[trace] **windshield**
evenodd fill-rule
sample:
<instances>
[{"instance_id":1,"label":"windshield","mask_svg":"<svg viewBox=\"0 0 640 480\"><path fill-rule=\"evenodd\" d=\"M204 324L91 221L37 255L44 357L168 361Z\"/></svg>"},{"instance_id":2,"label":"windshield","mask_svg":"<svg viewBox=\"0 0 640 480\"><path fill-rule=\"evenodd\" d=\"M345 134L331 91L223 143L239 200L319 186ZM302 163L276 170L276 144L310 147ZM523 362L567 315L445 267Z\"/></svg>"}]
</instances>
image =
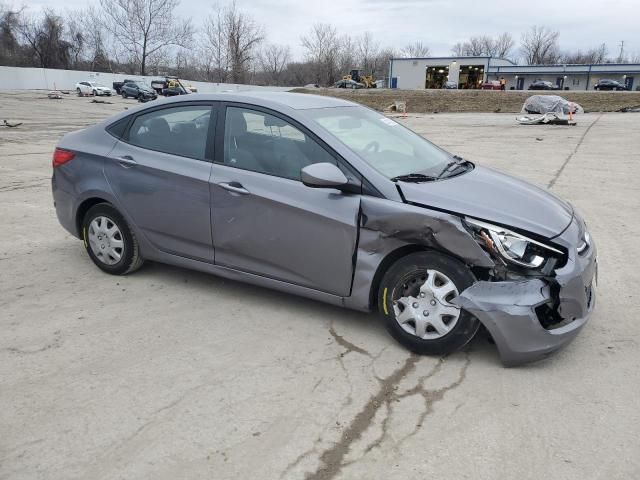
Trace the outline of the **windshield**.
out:
<instances>
[{"instance_id":1,"label":"windshield","mask_svg":"<svg viewBox=\"0 0 640 480\"><path fill-rule=\"evenodd\" d=\"M323 108L306 110L309 116L323 128L336 137L380 173L391 179L414 173L429 175L438 175L452 159L451 155L412 131L391 119L370 109L359 107L339 107L337 108Z\"/></svg>"}]
</instances>

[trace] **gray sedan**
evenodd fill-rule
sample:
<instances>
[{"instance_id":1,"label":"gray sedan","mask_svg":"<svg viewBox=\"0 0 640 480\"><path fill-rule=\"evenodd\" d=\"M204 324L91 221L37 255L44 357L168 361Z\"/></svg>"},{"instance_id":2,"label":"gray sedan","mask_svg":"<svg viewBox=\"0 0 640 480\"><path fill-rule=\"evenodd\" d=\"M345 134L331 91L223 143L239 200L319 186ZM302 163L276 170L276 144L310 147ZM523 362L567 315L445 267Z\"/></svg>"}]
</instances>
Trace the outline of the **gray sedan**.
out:
<instances>
[{"instance_id":1,"label":"gray sedan","mask_svg":"<svg viewBox=\"0 0 640 480\"><path fill-rule=\"evenodd\" d=\"M173 264L284 291L357 310L379 312L391 336L415 353L441 355L465 346L483 325L493 338L505 365L540 359L570 342L586 323L595 303L596 249L583 221L571 205L539 188L448 153L393 120L367 108L342 100L304 94L252 93L180 96L125 111L95 126L65 135L54 152L52 187L57 216L62 226L82 241L90 258L104 272L119 275L135 271L147 260Z\"/></svg>"}]
</instances>

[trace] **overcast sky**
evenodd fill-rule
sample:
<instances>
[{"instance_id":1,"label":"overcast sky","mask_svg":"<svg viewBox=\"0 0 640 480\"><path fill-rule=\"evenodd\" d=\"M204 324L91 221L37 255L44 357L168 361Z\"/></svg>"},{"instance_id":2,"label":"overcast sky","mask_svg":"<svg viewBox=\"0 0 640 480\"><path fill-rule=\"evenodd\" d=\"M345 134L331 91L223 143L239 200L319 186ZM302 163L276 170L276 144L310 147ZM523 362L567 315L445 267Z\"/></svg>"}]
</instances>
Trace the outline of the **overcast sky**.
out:
<instances>
[{"instance_id":1,"label":"overcast sky","mask_svg":"<svg viewBox=\"0 0 640 480\"><path fill-rule=\"evenodd\" d=\"M494 35L506 31L511 32L518 45L521 32L533 25L544 25L560 32L561 49L586 49L606 42L611 58L618 56L620 40L624 40L626 53L640 54L640 0L405 0L237 0L238 7L252 15L257 21L265 26L268 41L290 45L295 57L304 55L299 39L316 22L332 23L341 32L356 36L369 30L382 46L392 46L398 49L418 39L430 47L433 55L449 55L452 45L473 35L488 34ZM179 14L190 17L198 27L215 2L204 0L182 0ZM60 9L82 7L95 0L37 0L28 3L33 8L40 4Z\"/></svg>"}]
</instances>

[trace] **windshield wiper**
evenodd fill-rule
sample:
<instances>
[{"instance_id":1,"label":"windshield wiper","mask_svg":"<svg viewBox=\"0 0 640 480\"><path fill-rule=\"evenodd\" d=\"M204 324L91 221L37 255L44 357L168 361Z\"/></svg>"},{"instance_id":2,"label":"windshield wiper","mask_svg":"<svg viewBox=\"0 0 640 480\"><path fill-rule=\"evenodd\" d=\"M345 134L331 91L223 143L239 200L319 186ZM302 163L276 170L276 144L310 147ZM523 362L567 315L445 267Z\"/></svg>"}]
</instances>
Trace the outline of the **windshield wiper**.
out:
<instances>
[{"instance_id":1,"label":"windshield wiper","mask_svg":"<svg viewBox=\"0 0 640 480\"><path fill-rule=\"evenodd\" d=\"M417 183L432 181L439 179L436 177L419 173L408 173L410 174L400 175L390 179L395 182L398 181Z\"/></svg>"},{"instance_id":2,"label":"windshield wiper","mask_svg":"<svg viewBox=\"0 0 640 480\"><path fill-rule=\"evenodd\" d=\"M443 175L451 169L451 167L456 167L472 163L467 160L464 160L462 157L455 155L453 156L454 160L451 161L447 163L447 164L437 176L436 178L439 179L443 177Z\"/></svg>"}]
</instances>

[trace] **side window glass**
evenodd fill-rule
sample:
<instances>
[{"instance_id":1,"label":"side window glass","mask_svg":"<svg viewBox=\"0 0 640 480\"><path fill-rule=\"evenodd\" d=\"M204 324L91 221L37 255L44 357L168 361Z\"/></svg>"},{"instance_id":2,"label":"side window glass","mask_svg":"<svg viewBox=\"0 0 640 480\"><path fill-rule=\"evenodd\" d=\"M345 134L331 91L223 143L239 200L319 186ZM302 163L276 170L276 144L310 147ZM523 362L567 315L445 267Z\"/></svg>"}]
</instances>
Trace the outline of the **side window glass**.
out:
<instances>
[{"instance_id":1,"label":"side window glass","mask_svg":"<svg viewBox=\"0 0 640 480\"><path fill-rule=\"evenodd\" d=\"M163 109L140 115L135 119L129 130L129 143L143 148L196 159L205 159L205 154L209 124L211 113L211 106L183 106Z\"/></svg>"},{"instance_id":2,"label":"side window glass","mask_svg":"<svg viewBox=\"0 0 640 480\"><path fill-rule=\"evenodd\" d=\"M328 162L336 164L335 158L331 155L314 140L294 126L279 117L258 111L236 107L228 107L226 111L224 145L224 163L230 166L296 180L300 180L300 170L306 166L316 163Z\"/></svg>"}]
</instances>

